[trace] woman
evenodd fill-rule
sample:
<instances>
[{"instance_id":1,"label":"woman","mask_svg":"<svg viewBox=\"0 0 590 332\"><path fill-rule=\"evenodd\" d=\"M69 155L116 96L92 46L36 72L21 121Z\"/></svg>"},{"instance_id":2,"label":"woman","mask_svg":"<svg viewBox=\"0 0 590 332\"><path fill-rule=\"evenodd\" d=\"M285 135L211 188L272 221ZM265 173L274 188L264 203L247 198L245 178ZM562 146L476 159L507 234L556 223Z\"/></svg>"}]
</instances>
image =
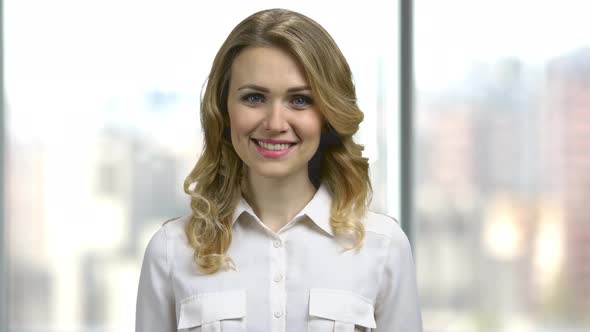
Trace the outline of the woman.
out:
<instances>
[{"instance_id":1,"label":"woman","mask_svg":"<svg viewBox=\"0 0 590 332\"><path fill-rule=\"evenodd\" d=\"M422 331L414 265L407 237L393 219L367 210L371 191L367 159L361 156L362 149L352 138L364 116L357 105L349 66L334 41L321 26L304 15L286 10L274 9L256 13L242 21L230 34L215 57L201 106L205 143L200 159L185 181L184 189L191 197L191 215L166 222L148 243L142 267L137 302L136 331L368 331Z\"/></svg>"}]
</instances>

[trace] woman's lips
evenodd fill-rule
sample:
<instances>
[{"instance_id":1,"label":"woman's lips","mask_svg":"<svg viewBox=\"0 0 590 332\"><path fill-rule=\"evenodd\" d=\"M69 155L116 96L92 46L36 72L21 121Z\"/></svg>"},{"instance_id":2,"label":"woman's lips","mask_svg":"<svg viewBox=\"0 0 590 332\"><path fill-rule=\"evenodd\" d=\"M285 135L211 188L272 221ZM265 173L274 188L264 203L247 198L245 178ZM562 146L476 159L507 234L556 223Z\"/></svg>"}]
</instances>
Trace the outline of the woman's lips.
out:
<instances>
[{"instance_id":1,"label":"woman's lips","mask_svg":"<svg viewBox=\"0 0 590 332\"><path fill-rule=\"evenodd\" d=\"M286 155L296 147L297 143L281 140L271 140L274 142L280 142L278 143L273 143L267 142L270 140L260 140L260 142L271 144L286 144L290 145L287 148L279 150L271 150L264 147L260 145L256 139L251 139L253 140L258 151L263 157L268 158L274 159L282 157Z\"/></svg>"},{"instance_id":2,"label":"woman's lips","mask_svg":"<svg viewBox=\"0 0 590 332\"><path fill-rule=\"evenodd\" d=\"M296 142L291 141L287 140L283 140L267 139L259 139L253 138L251 139L258 142L262 142L270 144L296 144Z\"/></svg>"}]
</instances>

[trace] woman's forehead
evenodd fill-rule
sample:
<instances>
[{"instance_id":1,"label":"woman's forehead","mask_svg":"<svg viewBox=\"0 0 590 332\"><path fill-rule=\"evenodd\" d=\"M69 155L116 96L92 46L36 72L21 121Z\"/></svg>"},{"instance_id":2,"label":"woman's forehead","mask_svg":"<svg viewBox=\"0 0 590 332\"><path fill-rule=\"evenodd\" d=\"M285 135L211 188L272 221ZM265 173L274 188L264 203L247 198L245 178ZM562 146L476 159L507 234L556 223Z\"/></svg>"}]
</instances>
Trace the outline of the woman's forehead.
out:
<instances>
[{"instance_id":1,"label":"woman's forehead","mask_svg":"<svg viewBox=\"0 0 590 332\"><path fill-rule=\"evenodd\" d=\"M278 48L262 47L245 48L234 60L231 67L231 74L232 88L238 88L243 85L253 85L270 89L276 88L285 90L296 87L308 86L309 85L302 67L293 56L283 50Z\"/></svg>"}]
</instances>

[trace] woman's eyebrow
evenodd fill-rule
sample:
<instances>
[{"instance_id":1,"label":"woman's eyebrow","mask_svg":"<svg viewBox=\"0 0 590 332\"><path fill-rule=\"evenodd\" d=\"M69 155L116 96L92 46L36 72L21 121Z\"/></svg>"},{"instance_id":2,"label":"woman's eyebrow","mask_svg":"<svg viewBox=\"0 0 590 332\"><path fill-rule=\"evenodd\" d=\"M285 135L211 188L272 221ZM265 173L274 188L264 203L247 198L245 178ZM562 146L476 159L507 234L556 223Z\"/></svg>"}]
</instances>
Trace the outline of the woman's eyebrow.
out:
<instances>
[{"instance_id":1,"label":"woman's eyebrow","mask_svg":"<svg viewBox=\"0 0 590 332\"><path fill-rule=\"evenodd\" d=\"M262 92L268 93L271 91L267 88L263 87L253 84L247 84L242 86L237 90L250 89ZM302 91L311 90L312 89L308 86L307 85L303 86L294 87L287 89L287 93L298 92Z\"/></svg>"},{"instance_id":2,"label":"woman's eyebrow","mask_svg":"<svg viewBox=\"0 0 590 332\"><path fill-rule=\"evenodd\" d=\"M293 87L288 89L287 90L288 93L304 91L311 91L311 89L310 87L306 85L306 86Z\"/></svg>"}]
</instances>

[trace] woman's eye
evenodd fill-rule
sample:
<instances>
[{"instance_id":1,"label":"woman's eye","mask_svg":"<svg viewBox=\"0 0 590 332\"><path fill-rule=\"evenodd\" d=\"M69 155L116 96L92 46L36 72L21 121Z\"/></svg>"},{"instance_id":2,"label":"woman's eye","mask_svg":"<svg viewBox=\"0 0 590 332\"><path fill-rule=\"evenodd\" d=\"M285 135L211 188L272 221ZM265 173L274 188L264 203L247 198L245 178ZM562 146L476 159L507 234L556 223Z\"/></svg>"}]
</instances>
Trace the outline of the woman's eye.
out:
<instances>
[{"instance_id":1,"label":"woman's eye","mask_svg":"<svg viewBox=\"0 0 590 332\"><path fill-rule=\"evenodd\" d=\"M312 101L310 97L304 96L297 96L293 99L293 103L297 106L306 106L312 104Z\"/></svg>"},{"instance_id":2,"label":"woman's eye","mask_svg":"<svg viewBox=\"0 0 590 332\"><path fill-rule=\"evenodd\" d=\"M243 102L244 101L254 104L261 102L263 99L263 97L259 94L248 94L242 97Z\"/></svg>"}]
</instances>

